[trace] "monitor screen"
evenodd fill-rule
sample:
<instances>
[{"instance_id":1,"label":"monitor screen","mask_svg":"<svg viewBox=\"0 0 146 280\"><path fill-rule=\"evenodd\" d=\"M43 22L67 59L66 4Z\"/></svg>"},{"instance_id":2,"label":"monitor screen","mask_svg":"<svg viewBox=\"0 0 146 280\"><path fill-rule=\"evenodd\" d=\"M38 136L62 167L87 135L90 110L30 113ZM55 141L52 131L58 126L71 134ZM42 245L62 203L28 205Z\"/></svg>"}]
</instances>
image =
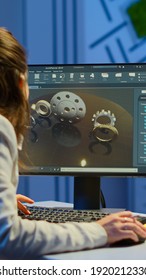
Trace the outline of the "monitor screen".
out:
<instances>
[{"instance_id":1,"label":"monitor screen","mask_svg":"<svg viewBox=\"0 0 146 280\"><path fill-rule=\"evenodd\" d=\"M28 77L30 93L29 97L31 117L30 125L23 144L23 149L20 153L20 157L26 166L19 171L24 174L72 175L112 175L141 175L146 174L146 64L114 64L52 65L29 65L28 69L29 73Z\"/></svg>"}]
</instances>

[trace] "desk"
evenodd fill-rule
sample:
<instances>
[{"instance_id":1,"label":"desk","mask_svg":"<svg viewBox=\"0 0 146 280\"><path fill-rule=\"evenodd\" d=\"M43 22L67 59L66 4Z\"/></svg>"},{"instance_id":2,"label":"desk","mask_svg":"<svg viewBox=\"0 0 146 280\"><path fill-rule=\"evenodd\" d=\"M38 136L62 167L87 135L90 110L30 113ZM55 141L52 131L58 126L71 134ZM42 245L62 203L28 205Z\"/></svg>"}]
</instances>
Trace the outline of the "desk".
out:
<instances>
[{"instance_id":1,"label":"desk","mask_svg":"<svg viewBox=\"0 0 146 280\"><path fill-rule=\"evenodd\" d=\"M128 246L130 247L113 248L105 247L96 249L80 251L78 252L72 252L66 253L52 254L46 255L42 258L44 259L48 259L67 260L124 260L146 260L146 242L138 245ZM44 202L36 202L35 204L37 205L51 207L72 207L72 204L59 202L51 201L48 202L46 201Z\"/></svg>"}]
</instances>

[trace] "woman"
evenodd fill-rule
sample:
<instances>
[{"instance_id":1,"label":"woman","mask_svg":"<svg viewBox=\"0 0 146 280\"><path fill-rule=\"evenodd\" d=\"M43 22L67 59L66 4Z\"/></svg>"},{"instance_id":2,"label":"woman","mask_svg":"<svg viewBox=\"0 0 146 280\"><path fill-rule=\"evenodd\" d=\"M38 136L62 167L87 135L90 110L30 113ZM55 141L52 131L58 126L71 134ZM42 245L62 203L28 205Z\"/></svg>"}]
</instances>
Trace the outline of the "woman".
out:
<instances>
[{"instance_id":1,"label":"woman","mask_svg":"<svg viewBox=\"0 0 146 280\"><path fill-rule=\"evenodd\" d=\"M0 28L0 259L22 259L33 258L50 253L78 250L99 247L113 243L122 239L130 238L137 242L138 236L146 238L146 229L133 217L131 212L127 211L110 215L96 222L90 223L79 223L51 224L44 221L36 221L22 220L17 213L17 206L27 213L27 210L20 201L33 202L32 200L24 196L16 195L18 183L18 149L22 149L22 138L25 133L25 129L29 122L30 114L29 116L28 97L29 93L27 79L27 64L24 50L10 32L3 28Z\"/></svg>"}]
</instances>

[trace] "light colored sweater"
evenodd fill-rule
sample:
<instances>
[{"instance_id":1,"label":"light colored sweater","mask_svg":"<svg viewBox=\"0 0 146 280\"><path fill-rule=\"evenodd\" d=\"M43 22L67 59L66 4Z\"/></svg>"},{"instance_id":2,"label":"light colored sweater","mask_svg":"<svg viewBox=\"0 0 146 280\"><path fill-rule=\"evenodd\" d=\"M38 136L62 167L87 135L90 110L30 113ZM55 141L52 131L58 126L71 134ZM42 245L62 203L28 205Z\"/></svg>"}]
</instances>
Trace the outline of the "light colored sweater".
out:
<instances>
[{"instance_id":1,"label":"light colored sweater","mask_svg":"<svg viewBox=\"0 0 146 280\"><path fill-rule=\"evenodd\" d=\"M76 223L54 224L48 223L44 221L36 221L22 220L17 213L17 207L16 194L18 183L19 174L18 173L18 153L16 136L12 125L6 118L0 115L0 259L23 259L36 258L43 255L53 253L68 251L83 250L81 249L100 247L107 243L107 235L103 227L99 225L95 222L91 223Z\"/></svg>"}]
</instances>

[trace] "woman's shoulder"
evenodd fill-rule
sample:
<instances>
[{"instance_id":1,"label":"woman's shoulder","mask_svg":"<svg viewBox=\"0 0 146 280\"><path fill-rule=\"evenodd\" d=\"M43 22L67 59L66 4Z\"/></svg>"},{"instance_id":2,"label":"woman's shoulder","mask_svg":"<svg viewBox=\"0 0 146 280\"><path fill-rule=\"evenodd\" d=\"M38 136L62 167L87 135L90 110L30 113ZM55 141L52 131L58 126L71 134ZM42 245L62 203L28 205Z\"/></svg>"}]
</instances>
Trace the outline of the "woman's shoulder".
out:
<instances>
[{"instance_id":1,"label":"woman's shoulder","mask_svg":"<svg viewBox=\"0 0 146 280\"><path fill-rule=\"evenodd\" d=\"M14 133L15 135L15 133L14 129L12 125L8 119L2 115L0 115L0 131L1 131L5 132L3 131Z\"/></svg>"},{"instance_id":2,"label":"woman's shoulder","mask_svg":"<svg viewBox=\"0 0 146 280\"><path fill-rule=\"evenodd\" d=\"M0 136L4 138L6 140L7 144L12 147L17 146L17 143L15 131L13 126L9 120L5 117L1 115L0 116Z\"/></svg>"}]
</instances>

